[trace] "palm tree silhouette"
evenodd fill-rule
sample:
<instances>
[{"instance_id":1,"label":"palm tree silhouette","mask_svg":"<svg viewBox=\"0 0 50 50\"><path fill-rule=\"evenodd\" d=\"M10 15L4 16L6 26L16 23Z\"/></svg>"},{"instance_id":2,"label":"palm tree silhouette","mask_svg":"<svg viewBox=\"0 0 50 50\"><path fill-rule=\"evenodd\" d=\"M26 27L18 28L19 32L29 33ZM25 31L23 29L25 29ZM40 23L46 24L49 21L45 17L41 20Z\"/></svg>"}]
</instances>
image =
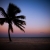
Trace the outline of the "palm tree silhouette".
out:
<instances>
[{"instance_id":1,"label":"palm tree silhouette","mask_svg":"<svg viewBox=\"0 0 50 50\"><path fill-rule=\"evenodd\" d=\"M20 16L16 16L16 14L20 13L21 11L18 7L11 3L10 2L7 10L7 14L1 6L0 9L1 13L4 17L5 18L0 18L0 24L3 25L5 21L7 24L8 22L8 27L9 25L8 29L9 41L12 41L10 35L10 30L13 34L13 30L12 23L13 23L19 28L21 28L19 29L25 32L23 28L26 28L22 25L26 25L26 22L20 19L25 19L25 16L21 15Z\"/></svg>"}]
</instances>

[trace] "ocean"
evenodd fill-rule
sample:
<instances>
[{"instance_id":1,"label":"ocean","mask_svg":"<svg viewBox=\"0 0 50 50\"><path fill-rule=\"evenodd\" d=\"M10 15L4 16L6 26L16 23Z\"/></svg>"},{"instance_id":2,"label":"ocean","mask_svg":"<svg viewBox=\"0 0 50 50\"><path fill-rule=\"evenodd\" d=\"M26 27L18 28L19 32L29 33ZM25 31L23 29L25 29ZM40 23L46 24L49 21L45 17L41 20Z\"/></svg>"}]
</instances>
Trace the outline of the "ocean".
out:
<instances>
[{"instance_id":1,"label":"ocean","mask_svg":"<svg viewBox=\"0 0 50 50\"><path fill-rule=\"evenodd\" d=\"M48 37L13 37L11 38L13 42L34 42L41 43L39 42L43 43L42 42L46 43L44 42L50 43L50 38ZM0 38L0 42L9 42L9 38L3 37L5 38Z\"/></svg>"},{"instance_id":2,"label":"ocean","mask_svg":"<svg viewBox=\"0 0 50 50\"><path fill-rule=\"evenodd\" d=\"M15 37L11 38L12 40L12 42L9 41L9 38L0 38L0 50L50 50L50 38L46 37Z\"/></svg>"}]
</instances>

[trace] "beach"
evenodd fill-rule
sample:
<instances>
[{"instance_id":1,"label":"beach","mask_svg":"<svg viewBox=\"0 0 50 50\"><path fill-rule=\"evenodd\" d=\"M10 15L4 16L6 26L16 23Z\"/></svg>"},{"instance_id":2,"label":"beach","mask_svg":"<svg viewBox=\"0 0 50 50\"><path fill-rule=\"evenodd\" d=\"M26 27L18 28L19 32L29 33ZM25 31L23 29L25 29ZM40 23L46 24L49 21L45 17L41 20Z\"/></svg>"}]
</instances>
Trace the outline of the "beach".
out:
<instances>
[{"instance_id":1,"label":"beach","mask_svg":"<svg viewBox=\"0 0 50 50\"><path fill-rule=\"evenodd\" d=\"M10 43L8 38L0 38L0 50L50 50L50 39L49 41L50 38L12 38L12 43L11 41Z\"/></svg>"}]
</instances>

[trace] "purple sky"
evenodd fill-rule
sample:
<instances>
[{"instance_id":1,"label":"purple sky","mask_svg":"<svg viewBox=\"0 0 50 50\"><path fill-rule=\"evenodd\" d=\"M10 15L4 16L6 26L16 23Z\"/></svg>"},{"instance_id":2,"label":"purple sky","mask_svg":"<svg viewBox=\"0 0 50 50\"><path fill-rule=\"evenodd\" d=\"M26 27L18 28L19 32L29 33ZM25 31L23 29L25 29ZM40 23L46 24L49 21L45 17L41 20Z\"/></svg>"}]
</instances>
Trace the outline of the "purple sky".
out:
<instances>
[{"instance_id":1,"label":"purple sky","mask_svg":"<svg viewBox=\"0 0 50 50\"><path fill-rule=\"evenodd\" d=\"M10 3L12 3L16 5L21 9L21 13L17 14L20 15L25 15L26 17L26 19L25 20L27 25L25 26L26 28L25 29L25 33L24 33L17 27L13 24L14 33L12 34L11 32L11 36L18 37L38 37L36 36L41 37L45 37L46 35L46 37L50 36L50 1L48 0L1 0L0 3L0 7L3 7L6 12L9 4ZM0 24L0 36L3 37L1 36L5 37L4 36L6 37L8 34L8 24L6 22L2 27ZM4 18L5 17L1 15L1 11L0 13L0 18Z\"/></svg>"}]
</instances>

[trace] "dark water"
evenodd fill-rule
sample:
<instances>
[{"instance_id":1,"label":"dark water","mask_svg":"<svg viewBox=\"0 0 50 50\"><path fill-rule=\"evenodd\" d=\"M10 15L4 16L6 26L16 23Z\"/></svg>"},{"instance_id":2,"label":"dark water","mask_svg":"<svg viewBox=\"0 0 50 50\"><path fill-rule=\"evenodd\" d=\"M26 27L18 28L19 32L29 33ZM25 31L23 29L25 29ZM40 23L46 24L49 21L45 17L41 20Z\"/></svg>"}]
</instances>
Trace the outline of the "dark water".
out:
<instances>
[{"instance_id":1,"label":"dark water","mask_svg":"<svg viewBox=\"0 0 50 50\"><path fill-rule=\"evenodd\" d=\"M50 38L32 38L28 37L30 38L26 38L22 37L24 38L12 38L12 43L11 41L10 43L8 38L0 38L0 50L50 50Z\"/></svg>"},{"instance_id":2,"label":"dark water","mask_svg":"<svg viewBox=\"0 0 50 50\"><path fill-rule=\"evenodd\" d=\"M39 42L44 43L50 43L50 38L42 38L38 37L40 38L36 37L38 38L28 37L30 38L26 37L18 37L16 38L11 38L13 42L32 42L33 43L34 42L41 43ZM0 38L0 42L9 42L9 38Z\"/></svg>"}]
</instances>

